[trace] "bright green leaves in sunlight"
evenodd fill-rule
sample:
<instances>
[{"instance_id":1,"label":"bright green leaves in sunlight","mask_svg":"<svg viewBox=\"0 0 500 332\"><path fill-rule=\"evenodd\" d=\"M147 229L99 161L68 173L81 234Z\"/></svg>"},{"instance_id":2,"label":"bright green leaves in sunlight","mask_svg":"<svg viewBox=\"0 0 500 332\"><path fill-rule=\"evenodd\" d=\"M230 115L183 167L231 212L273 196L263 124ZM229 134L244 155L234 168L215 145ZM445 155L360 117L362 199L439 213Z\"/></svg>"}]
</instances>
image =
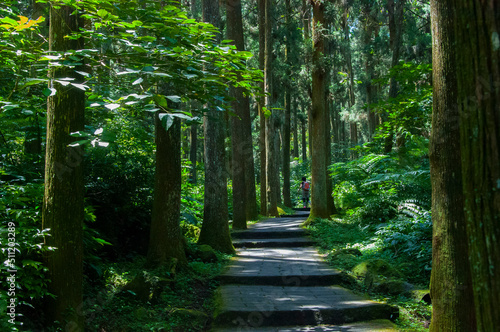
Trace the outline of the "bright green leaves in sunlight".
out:
<instances>
[{"instance_id":1,"label":"bright green leaves in sunlight","mask_svg":"<svg viewBox=\"0 0 500 332\"><path fill-rule=\"evenodd\" d=\"M7 17L0 19L0 27L9 30L21 31L27 29L32 29L40 23L46 20L45 19L44 17L40 17L36 20L32 20L27 17L18 15L19 20L15 20L11 18Z\"/></svg>"}]
</instances>

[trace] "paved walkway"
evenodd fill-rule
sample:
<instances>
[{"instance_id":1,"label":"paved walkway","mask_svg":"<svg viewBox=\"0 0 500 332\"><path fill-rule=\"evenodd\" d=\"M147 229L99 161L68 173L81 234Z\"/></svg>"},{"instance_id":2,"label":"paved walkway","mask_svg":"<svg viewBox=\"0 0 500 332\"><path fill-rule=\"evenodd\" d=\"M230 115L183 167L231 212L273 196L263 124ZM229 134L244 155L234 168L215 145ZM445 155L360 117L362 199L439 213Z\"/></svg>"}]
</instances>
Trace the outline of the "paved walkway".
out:
<instances>
[{"instance_id":1,"label":"paved walkway","mask_svg":"<svg viewBox=\"0 0 500 332\"><path fill-rule=\"evenodd\" d=\"M253 225L246 231L233 232L234 244L239 248L237 254L225 272L219 277L222 284L218 291L218 308L216 314L214 331L224 332L235 331L347 331L351 332L382 331L395 331L390 320L398 317L398 309L385 304L367 300L339 286L334 286L346 281L345 277L338 271L331 268L323 261L300 225L307 216L307 212L299 211L300 215L265 220Z\"/></svg>"}]
</instances>

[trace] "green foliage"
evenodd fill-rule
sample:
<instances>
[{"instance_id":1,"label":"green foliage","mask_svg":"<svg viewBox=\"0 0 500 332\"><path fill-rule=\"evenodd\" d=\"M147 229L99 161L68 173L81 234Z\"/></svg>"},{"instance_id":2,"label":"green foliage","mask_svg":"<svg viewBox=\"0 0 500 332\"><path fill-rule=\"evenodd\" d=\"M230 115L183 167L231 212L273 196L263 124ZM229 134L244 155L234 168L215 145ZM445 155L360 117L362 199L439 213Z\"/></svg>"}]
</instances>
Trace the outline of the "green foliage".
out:
<instances>
[{"instance_id":1,"label":"green foliage","mask_svg":"<svg viewBox=\"0 0 500 332\"><path fill-rule=\"evenodd\" d=\"M0 217L2 221L0 227L1 241L2 245L0 259L2 263L0 268L3 276L15 275L15 290L3 286L0 292L2 312L7 312L6 307L11 297L16 298L16 312L22 315L29 313L34 309L33 304L37 303L45 296L50 295L47 290L48 279L45 274L47 270L43 265L42 259L43 255L55 249L43 245L44 239L50 232L49 230L40 230L41 218L41 195L44 186L39 183L17 184L9 184L0 182ZM6 315L2 315L0 322L5 327L13 327L5 321L10 318Z\"/></svg>"},{"instance_id":2,"label":"green foliage","mask_svg":"<svg viewBox=\"0 0 500 332\"><path fill-rule=\"evenodd\" d=\"M105 267L105 281L104 288L96 287L90 291L96 295L88 297L96 299L89 308L87 328L91 330L105 329L113 331L126 327L135 331L147 331L163 329L170 331L205 331L210 321L214 308L211 296L218 284L214 279L221 271L229 257L218 253L219 261L212 263L203 263L199 261L191 261L186 269L174 274L161 268L147 273L152 278L158 278L165 281L160 294L154 301L141 302L131 292L123 292L122 288L138 274L143 272L144 257L134 257L133 262L124 262L109 264ZM188 314L195 314L203 319L182 319L182 310L188 310Z\"/></svg>"},{"instance_id":3,"label":"green foliage","mask_svg":"<svg viewBox=\"0 0 500 332\"><path fill-rule=\"evenodd\" d=\"M378 139L385 137L393 128L397 134L407 137L414 135L427 135L430 131L432 107L432 93L431 76L432 66L429 64L418 64L409 62L407 63L402 63L390 69L388 74L373 82L384 85L388 85L391 78L400 83L397 97L385 100L381 100L377 103L370 105L370 108L388 118L379 129Z\"/></svg>"},{"instance_id":4,"label":"green foliage","mask_svg":"<svg viewBox=\"0 0 500 332\"><path fill-rule=\"evenodd\" d=\"M402 252L394 254L394 250L378 231L361 225L358 221L346 215L340 217L332 220L320 219L315 220L309 227L313 237L317 240L328 262L337 269L352 275L353 268L363 262L374 260L383 260L390 263L398 272L402 274L405 280L424 287L428 287L429 277L429 271L425 270L420 260L415 262L416 253L400 249L405 246L394 244ZM417 301L407 295L390 296L371 293L371 297L377 300L385 301L398 306L400 310L400 317L397 322L400 330L419 331L424 331L423 322L430 320L431 307L425 303ZM368 290L363 283L357 283L352 287L356 290L364 293ZM353 250L359 250L360 256L352 254ZM426 257L425 265L430 262L430 257ZM394 235L395 230L387 230L388 233ZM431 244L423 244L429 248Z\"/></svg>"},{"instance_id":5,"label":"green foliage","mask_svg":"<svg viewBox=\"0 0 500 332\"><path fill-rule=\"evenodd\" d=\"M413 274L412 278L421 281L429 277L431 254L432 224L430 212L431 194L429 165L427 159L412 157L412 162L403 167L396 158L384 155L368 154L350 162L342 163L337 163L331 166L332 178L335 184L334 193L338 207L343 209L346 220L373 233L371 241L377 244L381 250L389 254L392 259L400 258L412 261L412 265L409 269Z\"/></svg>"}]
</instances>

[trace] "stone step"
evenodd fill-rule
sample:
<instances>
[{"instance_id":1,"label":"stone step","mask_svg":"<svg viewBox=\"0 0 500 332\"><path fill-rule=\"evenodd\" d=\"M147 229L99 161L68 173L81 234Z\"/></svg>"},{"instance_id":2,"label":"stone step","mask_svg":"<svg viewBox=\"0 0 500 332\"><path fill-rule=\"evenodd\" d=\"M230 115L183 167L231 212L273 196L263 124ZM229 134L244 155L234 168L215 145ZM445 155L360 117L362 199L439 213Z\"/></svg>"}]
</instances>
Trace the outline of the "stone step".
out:
<instances>
[{"instance_id":1,"label":"stone step","mask_svg":"<svg viewBox=\"0 0 500 332\"><path fill-rule=\"evenodd\" d=\"M232 231L231 235L233 239L271 239L282 238L299 237L307 235L307 231L300 227L304 220L299 218L275 218L271 219L268 219L252 225L246 230L238 230Z\"/></svg>"},{"instance_id":2,"label":"stone step","mask_svg":"<svg viewBox=\"0 0 500 332\"><path fill-rule=\"evenodd\" d=\"M310 212L310 208L293 208L294 211L299 211Z\"/></svg>"},{"instance_id":3,"label":"stone step","mask_svg":"<svg viewBox=\"0 0 500 332\"><path fill-rule=\"evenodd\" d=\"M306 275L302 274L276 275L243 276L227 275L221 275L216 278L221 284L226 285L232 284L235 285L260 285L283 286L308 287L309 286L325 286L345 284L349 284L351 281L348 276L339 272L332 272L328 274L310 274Z\"/></svg>"},{"instance_id":4,"label":"stone step","mask_svg":"<svg viewBox=\"0 0 500 332\"><path fill-rule=\"evenodd\" d=\"M229 263L226 269L217 279L223 284L268 285L297 286L321 286L332 285L347 284L351 281L347 276L332 268L322 261L321 257L314 247L297 247L285 248L271 248L261 249L257 248L239 249L238 256Z\"/></svg>"},{"instance_id":5,"label":"stone step","mask_svg":"<svg viewBox=\"0 0 500 332\"><path fill-rule=\"evenodd\" d=\"M215 328L210 331L215 332L237 332L241 331L264 332L338 332L393 332L398 331L396 327L391 321L383 319L339 325L328 325L306 326L291 326L269 327L253 327L249 326L241 329L235 329L234 327L228 328Z\"/></svg>"},{"instance_id":6,"label":"stone step","mask_svg":"<svg viewBox=\"0 0 500 332\"><path fill-rule=\"evenodd\" d=\"M289 238L283 238L271 239L267 238L263 239L238 239L233 241L234 248L265 248L300 247L305 247L314 245L315 241L309 238L305 237L293 237Z\"/></svg>"},{"instance_id":7,"label":"stone step","mask_svg":"<svg viewBox=\"0 0 500 332\"><path fill-rule=\"evenodd\" d=\"M398 309L389 305L367 300L343 288L334 286L322 287L289 287L267 286L227 285L219 287L218 294L219 307L215 317L215 326L233 327L233 331L250 327L256 328L268 326L299 325L341 324L378 319L398 319Z\"/></svg>"},{"instance_id":8,"label":"stone step","mask_svg":"<svg viewBox=\"0 0 500 332\"><path fill-rule=\"evenodd\" d=\"M280 231L268 230L270 231L262 230L255 230L233 231L231 235L233 239L274 239L293 238L305 236L309 233L305 230L301 229L295 230Z\"/></svg>"}]
</instances>

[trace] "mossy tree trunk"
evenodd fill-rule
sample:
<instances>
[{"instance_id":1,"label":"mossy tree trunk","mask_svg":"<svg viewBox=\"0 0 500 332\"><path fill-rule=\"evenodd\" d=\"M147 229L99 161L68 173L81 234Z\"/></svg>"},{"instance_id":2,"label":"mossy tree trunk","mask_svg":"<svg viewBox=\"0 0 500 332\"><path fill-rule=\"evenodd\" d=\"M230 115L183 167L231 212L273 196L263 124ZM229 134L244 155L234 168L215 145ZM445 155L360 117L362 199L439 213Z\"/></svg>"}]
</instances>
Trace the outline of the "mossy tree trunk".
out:
<instances>
[{"instance_id":1,"label":"mossy tree trunk","mask_svg":"<svg viewBox=\"0 0 500 332\"><path fill-rule=\"evenodd\" d=\"M433 48L433 82L434 94L433 99L432 132L430 143L430 155L432 190L433 246L431 281L430 287L433 309L430 331L475 331L475 321L474 302L468 256L468 250L463 195L462 191L459 119L457 100L457 83L455 61L455 38L453 21L452 0L431 1Z\"/></svg>"},{"instance_id":2,"label":"mossy tree trunk","mask_svg":"<svg viewBox=\"0 0 500 332\"><path fill-rule=\"evenodd\" d=\"M265 99L262 95L259 99L258 109L259 107L259 123L260 127L259 140L260 175L260 213L263 215L267 215L267 190L266 186L267 182L266 169L266 119L263 108L265 107ZM266 34L265 13L266 5L265 0L258 0L259 18L259 69L264 71L265 67L265 42ZM265 91L265 83L263 80L260 84L261 91Z\"/></svg>"},{"instance_id":3,"label":"mossy tree trunk","mask_svg":"<svg viewBox=\"0 0 500 332\"><path fill-rule=\"evenodd\" d=\"M387 0L387 8L389 16L390 45L392 52L391 68L395 66L399 63L402 40L402 29L404 21L404 5L406 0ZM384 153L388 154L392 151L394 138L394 128L391 129L385 140ZM398 84L394 77L390 77L389 98L395 98L398 94Z\"/></svg>"},{"instance_id":4,"label":"mossy tree trunk","mask_svg":"<svg viewBox=\"0 0 500 332\"><path fill-rule=\"evenodd\" d=\"M305 161L307 160L307 119L305 116L300 119L301 121L301 138L302 156L302 160Z\"/></svg>"},{"instance_id":5,"label":"mossy tree trunk","mask_svg":"<svg viewBox=\"0 0 500 332\"><path fill-rule=\"evenodd\" d=\"M291 134L290 130L291 124L291 91L290 80L284 82L285 94L285 117L283 125L283 149L282 159L283 189L283 195L284 205L292 208L290 188L290 146ZM285 5L286 15L285 13L286 27L285 60L287 64L287 70L286 77L291 79L291 40L291 25L290 21L291 15L291 11L290 0L286 0Z\"/></svg>"},{"instance_id":6,"label":"mossy tree trunk","mask_svg":"<svg viewBox=\"0 0 500 332\"><path fill-rule=\"evenodd\" d=\"M323 30L325 26L324 5L320 0L312 1L313 9L313 61L312 84L312 106L310 119L311 123L310 140L312 147L311 169L312 173L311 186L311 209L310 218L329 218L327 194L327 156L326 141L325 137L326 133L326 112L325 97L326 69L324 65L325 47L325 38Z\"/></svg>"},{"instance_id":7,"label":"mossy tree trunk","mask_svg":"<svg viewBox=\"0 0 500 332\"><path fill-rule=\"evenodd\" d=\"M235 115L231 119L231 140L232 162L232 170L233 176L232 180L233 188L233 228L240 229L246 229L247 205L247 193L246 168L252 166L247 164L246 154L248 149L252 149L246 136L247 132L246 127L250 112L248 99L244 96L241 88L230 87L230 94L234 99L232 103L232 108ZM243 33L241 7L241 0L226 0L226 6L227 28L227 38L234 41L237 49L243 51L244 49Z\"/></svg>"},{"instance_id":8,"label":"mossy tree trunk","mask_svg":"<svg viewBox=\"0 0 500 332\"><path fill-rule=\"evenodd\" d=\"M181 189L182 180L181 173L181 124L180 119L174 119L173 123L167 131L163 126L160 117L161 112L155 112L155 134L156 154L154 195L150 233L150 237L146 262L146 267L153 268L167 264L169 264L171 259L176 259L179 266L184 266L188 263L185 254L183 237L180 227ZM169 89L169 83L163 82L158 87L159 93L166 94Z\"/></svg>"},{"instance_id":9,"label":"mossy tree trunk","mask_svg":"<svg viewBox=\"0 0 500 332\"><path fill-rule=\"evenodd\" d=\"M194 123L191 127L190 132L190 160L191 164L190 175L190 181L193 185L197 183L197 161L198 139L198 125Z\"/></svg>"},{"instance_id":10,"label":"mossy tree trunk","mask_svg":"<svg viewBox=\"0 0 500 332\"><path fill-rule=\"evenodd\" d=\"M476 311L477 327L478 331L496 331L500 325L500 144L500 4L496 1L463 0L454 3L456 17L454 18L457 47L455 53L457 61L456 66L460 123L462 172L466 222L469 241L469 253Z\"/></svg>"},{"instance_id":11,"label":"mossy tree trunk","mask_svg":"<svg viewBox=\"0 0 500 332\"><path fill-rule=\"evenodd\" d=\"M298 128L299 124L298 115L298 104L296 99L295 101L295 105L292 109L293 119L293 154L292 156L294 159L299 157L299 145Z\"/></svg>"},{"instance_id":12,"label":"mossy tree trunk","mask_svg":"<svg viewBox=\"0 0 500 332\"><path fill-rule=\"evenodd\" d=\"M47 126L45 172L45 187L42 214L42 228L50 228L50 235L45 238L45 245L57 248L46 257L48 272L47 278L51 280L47 290L54 295L54 299L49 298L44 308L48 326L57 320L64 330L84 331L84 317L82 312L83 298L83 239L84 201L83 150L81 146L69 146L75 139L71 137L70 133L83 130L84 125L85 96L83 91L71 85L63 86L53 80L70 77L75 78L74 83L82 83L82 77L75 73L75 68L62 67L50 70L49 76L51 80L50 87L57 90L55 95L48 97L47 104ZM80 17L73 14L74 8L63 6L58 9L50 7L49 50L60 52L83 49L82 39L71 40L64 37L78 31L84 24Z\"/></svg>"},{"instance_id":13,"label":"mossy tree trunk","mask_svg":"<svg viewBox=\"0 0 500 332\"><path fill-rule=\"evenodd\" d=\"M277 115L272 111L273 99L273 75L272 71L273 59L273 38L272 33L273 23L272 9L273 11L273 0L265 0L265 62L264 79L266 96L265 103L268 111L271 111L271 115L266 118L265 123L265 131L266 135L265 140L266 144L266 177L267 215L272 216L280 216L277 209L279 190L279 182L277 189L275 184L279 179L277 170L276 143L276 130L277 132L276 119Z\"/></svg>"},{"instance_id":14,"label":"mossy tree trunk","mask_svg":"<svg viewBox=\"0 0 500 332\"><path fill-rule=\"evenodd\" d=\"M205 154L205 183L204 206L204 214L203 223L198 243L210 245L213 248L225 253L233 253L234 251L229 231L228 216L228 205L227 182L225 167L225 146L224 141L226 131L224 113L216 110L213 104L208 106L213 108L204 118ZM203 21L210 23L216 27L220 27L219 3L215 0L203 0Z\"/></svg>"},{"instance_id":15,"label":"mossy tree trunk","mask_svg":"<svg viewBox=\"0 0 500 332\"><path fill-rule=\"evenodd\" d=\"M166 131L161 122L159 117L160 113L155 114L155 132L156 156L154 198L150 231L150 239L148 249L146 267L153 268L170 263L170 259L176 259L180 266L187 264L179 221L180 217L181 191L181 124L179 119L175 119L171 127Z\"/></svg>"}]
</instances>

